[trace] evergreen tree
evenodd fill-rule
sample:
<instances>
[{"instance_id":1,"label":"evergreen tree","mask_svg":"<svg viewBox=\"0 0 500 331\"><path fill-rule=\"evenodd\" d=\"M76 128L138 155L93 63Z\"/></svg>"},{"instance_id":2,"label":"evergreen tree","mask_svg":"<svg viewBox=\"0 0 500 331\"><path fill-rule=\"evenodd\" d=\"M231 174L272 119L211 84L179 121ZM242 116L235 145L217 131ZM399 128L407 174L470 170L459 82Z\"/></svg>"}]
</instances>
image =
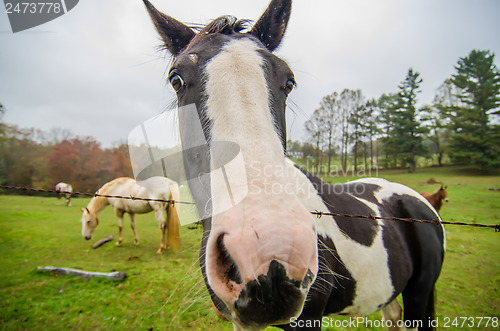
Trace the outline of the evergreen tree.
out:
<instances>
[{"instance_id":1,"label":"evergreen tree","mask_svg":"<svg viewBox=\"0 0 500 331\"><path fill-rule=\"evenodd\" d=\"M483 168L500 166L500 152L498 143L500 136L499 131L500 81L500 73L494 63L495 54L482 50L473 50L469 55L460 59L455 67L456 72L452 77L451 81L461 92L458 97L462 103L458 106L451 106L445 108L450 120L449 128L451 132L451 157L457 163L478 165Z\"/></svg>"},{"instance_id":2,"label":"evergreen tree","mask_svg":"<svg viewBox=\"0 0 500 331\"><path fill-rule=\"evenodd\" d=\"M399 91L394 103L389 106L385 111L390 112L384 116L387 122L389 131L387 144L397 153L404 156L403 160L409 167L409 172L415 172L416 164L416 156L425 154L425 149L423 143L423 134L427 133L428 129L420 124L419 113L416 107L417 95L420 92L419 87L423 80L419 77L419 73L410 68L405 79L399 86Z\"/></svg>"},{"instance_id":3,"label":"evergreen tree","mask_svg":"<svg viewBox=\"0 0 500 331\"><path fill-rule=\"evenodd\" d=\"M395 118L396 112L398 95L393 93L389 94L384 94L378 99L377 104L380 109L379 121L381 125L381 129L382 135L380 139L382 143L382 149L385 155L384 160L384 168L397 167L398 163L397 161L398 155L398 148L396 139L392 138L393 127L396 120ZM390 164L392 159L392 165Z\"/></svg>"}]
</instances>

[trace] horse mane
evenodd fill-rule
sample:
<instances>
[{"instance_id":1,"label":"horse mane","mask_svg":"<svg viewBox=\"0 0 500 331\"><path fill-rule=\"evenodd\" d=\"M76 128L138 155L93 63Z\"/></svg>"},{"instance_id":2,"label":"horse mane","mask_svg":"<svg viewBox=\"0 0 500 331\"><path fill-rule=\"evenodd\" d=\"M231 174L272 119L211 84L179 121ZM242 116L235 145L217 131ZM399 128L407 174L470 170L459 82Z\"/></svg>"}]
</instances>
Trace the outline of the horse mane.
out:
<instances>
[{"instance_id":1,"label":"horse mane","mask_svg":"<svg viewBox=\"0 0 500 331\"><path fill-rule=\"evenodd\" d=\"M189 48L210 35L217 34L219 33L229 35L237 33L241 33L243 30L248 28L251 21L246 19L241 19L239 20L235 17L230 15L226 15L217 18L208 24L199 31L186 47L185 49Z\"/></svg>"},{"instance_id":2,"label":"horse mane","mask_svg":"<svg viewBox=\"0 0 500 331\"><path fill-rule=\"evenodd\" d=\"M98 196L94 196L91 200L87 206L87 209L91 212L96 215L101 211L108 205L109 205L108 199L105 197Z\"/></svg>"},{"instance_id":3,"label":"horse mane","mask_svg":"<svg viewBox=\"0 0 500 331\"><path fill-rule=\"evenodd\" d=\"M107 197L98 196L94 196L89 203L87 207L92 213L97 214L109 204ZM103 185L96 193L107 195L113 195L111 191L115 185L124 181L124 180L128 180L131 178L122 177L111 181Z\"/></svg>"}]
</instances>

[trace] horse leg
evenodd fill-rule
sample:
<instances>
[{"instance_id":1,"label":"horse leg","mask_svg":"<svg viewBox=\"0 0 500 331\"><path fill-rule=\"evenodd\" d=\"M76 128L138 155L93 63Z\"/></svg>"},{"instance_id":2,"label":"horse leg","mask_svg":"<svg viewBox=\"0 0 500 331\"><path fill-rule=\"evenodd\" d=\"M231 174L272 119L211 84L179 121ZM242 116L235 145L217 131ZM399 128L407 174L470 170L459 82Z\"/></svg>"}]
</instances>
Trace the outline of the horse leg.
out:
<instances>
[{"instance_id":1,"label":"horse leg","mask_svg":"<svg viewBox=\"0 0 500 331\"><path fill-rule=\"evenodd\" d=\"M115 213L118 218L119 233L119 237L117 243L116 241L116 246L121 246L122 241L123 237L122 238L123 226L123 219L124 211L118 209L114 209Z\"/></svg>"},{"instance_id":2,"label":"horse leg","mask_svg":"<svg viewBox=\"0 0 500 331\"><path fill-rule=\"evenodd\" d=\"M158 254L162 254L163 249L169 248L168 247L166 243L166 238L165 231L166 233L167 224L165 216L165 210L161 208L155 208L154 210L156 219L157 219L161 233L161 237L160 246L158 250L157 251Z\"/></svg>"},{"instance_id":3,"label":"horse leg","mask_svg":"<svg viewBox=\"0 0 500 331\"><path fill-rule=\"evenodd\" d=\"M70 200L71 196L66 196L66 206L71 206L71 204Z\"/></svg>"},{"instance_id":4,"label":"horse leg","mask_svg":"<svg viewBox=\"0 0 500 331\"><path fill-rule=\"evenodd\" d=\"M401 328L398 326L398 322L400 323L402 315L402 309L397 299L395 299L392 301L382 309L382 315L385 320L391 321L392 322L387 324L392 326L387 328L390 331L396 331L405 330L405 328Z\"/></svg>"},{"instance_id":5,"label":"horse leg","mask_svg":"<svg viewBox=\"0 0 500 331\"><path fill-rule=\"evenodd\" d=\"M404 317L406 327L406 330L434 330L434 329L431 323L434 318L434 284L421 284L421 286L409 286L403 291Z\"/></svg>"},{"instance_id":6,"label":"horse leg","mask_svg":"<svg viewBox=\"0 0 500 331\"><path fill-rule=\"evenodd\" d=\"M136 231L135 224L135 214L133 213L129 213L131 221L131 228L133 232L134 236L134 244L137 245L139 244L139 239Z\"/></svg>"}]
</instances>

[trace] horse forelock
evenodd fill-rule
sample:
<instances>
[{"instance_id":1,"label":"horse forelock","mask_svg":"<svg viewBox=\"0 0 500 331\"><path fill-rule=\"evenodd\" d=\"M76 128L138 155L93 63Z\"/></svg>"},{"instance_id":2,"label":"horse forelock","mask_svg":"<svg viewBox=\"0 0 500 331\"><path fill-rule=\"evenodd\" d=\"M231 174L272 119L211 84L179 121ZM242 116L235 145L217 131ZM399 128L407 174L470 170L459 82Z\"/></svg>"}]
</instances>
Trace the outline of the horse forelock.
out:
<instances>
[{"instance_id":1,"label":"horse forelock","mask_svg":"<svg viewBox=\"0 0 500 331\"><path fill-rule=\"evenodd\" d=\"M250 20L242 19L239 20L235 17L230 15L226 15L217 18L205 26L197 33L184 50L185 51L189 50L189 49L200 41L211 35L218 34L222 34L229 35L239 33L249 27Z\"/></svg>"}]
</instances>

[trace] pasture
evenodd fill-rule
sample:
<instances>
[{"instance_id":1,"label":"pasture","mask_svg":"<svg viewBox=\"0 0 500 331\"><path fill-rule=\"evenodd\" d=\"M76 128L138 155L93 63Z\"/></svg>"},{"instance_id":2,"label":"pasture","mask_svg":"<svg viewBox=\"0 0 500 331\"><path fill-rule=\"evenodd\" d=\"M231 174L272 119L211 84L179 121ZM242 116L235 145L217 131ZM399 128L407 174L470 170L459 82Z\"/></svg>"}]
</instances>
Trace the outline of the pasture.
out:
<instances>
[{"instance_id":1,"label":"pasture","mask_svg":"<svg viewBox=\"0 0 500 331\"><path fill-rule=\"evenodd\" d=\"M180 227L181 250L178 254L168 250L162 255L156 254L160 232L153 214L136 215L136 223L140 245L135 247L127 216L125 220L123 247L115 247L117 236L117 222L111 207L106 208L100 215L100 224L90 242L81 237L80 208L87 206L88 198L74 198L71 207L66 207L55 198L2 195L0 201L0 330L29 330L60 329L83 330L93 329L182 330L233 330L230 323L219 320L212 308L198 265L198 252L202 230ZM484 229L447 225L447 249L443 270L437 284L437 297L436 312L441 330L492 330L497 328L483 324L477 327L460 326L464 320L457 319L458 327L451 322L457 317L500 317L500 234L491 229ZM410 186L418 191L434 192L439 184L425 184L432 177L448 186L449 202L444 204L441 210L442 220L490 224L500 224L500 192L488 190L489 187L500 187L500 174L484 175L462 168L427 168L410 175L404 170L379 172L378 176ZM75 277L44 274L35 270L37 266L68 267L91 271L126 271L129 277L123 282L112 282L101 279L86 280ZM93 243L110 234L114 236L115 240L97 249L90 248ZM378 330L382 328L363 327L323 328L327 330ZM351 177L324 178L330 182L346 182ZM369 317L374 320L382 318L379 312ZM445 319L450 319L448 327L444 327Z\"/></svg>"}]
</instances>

